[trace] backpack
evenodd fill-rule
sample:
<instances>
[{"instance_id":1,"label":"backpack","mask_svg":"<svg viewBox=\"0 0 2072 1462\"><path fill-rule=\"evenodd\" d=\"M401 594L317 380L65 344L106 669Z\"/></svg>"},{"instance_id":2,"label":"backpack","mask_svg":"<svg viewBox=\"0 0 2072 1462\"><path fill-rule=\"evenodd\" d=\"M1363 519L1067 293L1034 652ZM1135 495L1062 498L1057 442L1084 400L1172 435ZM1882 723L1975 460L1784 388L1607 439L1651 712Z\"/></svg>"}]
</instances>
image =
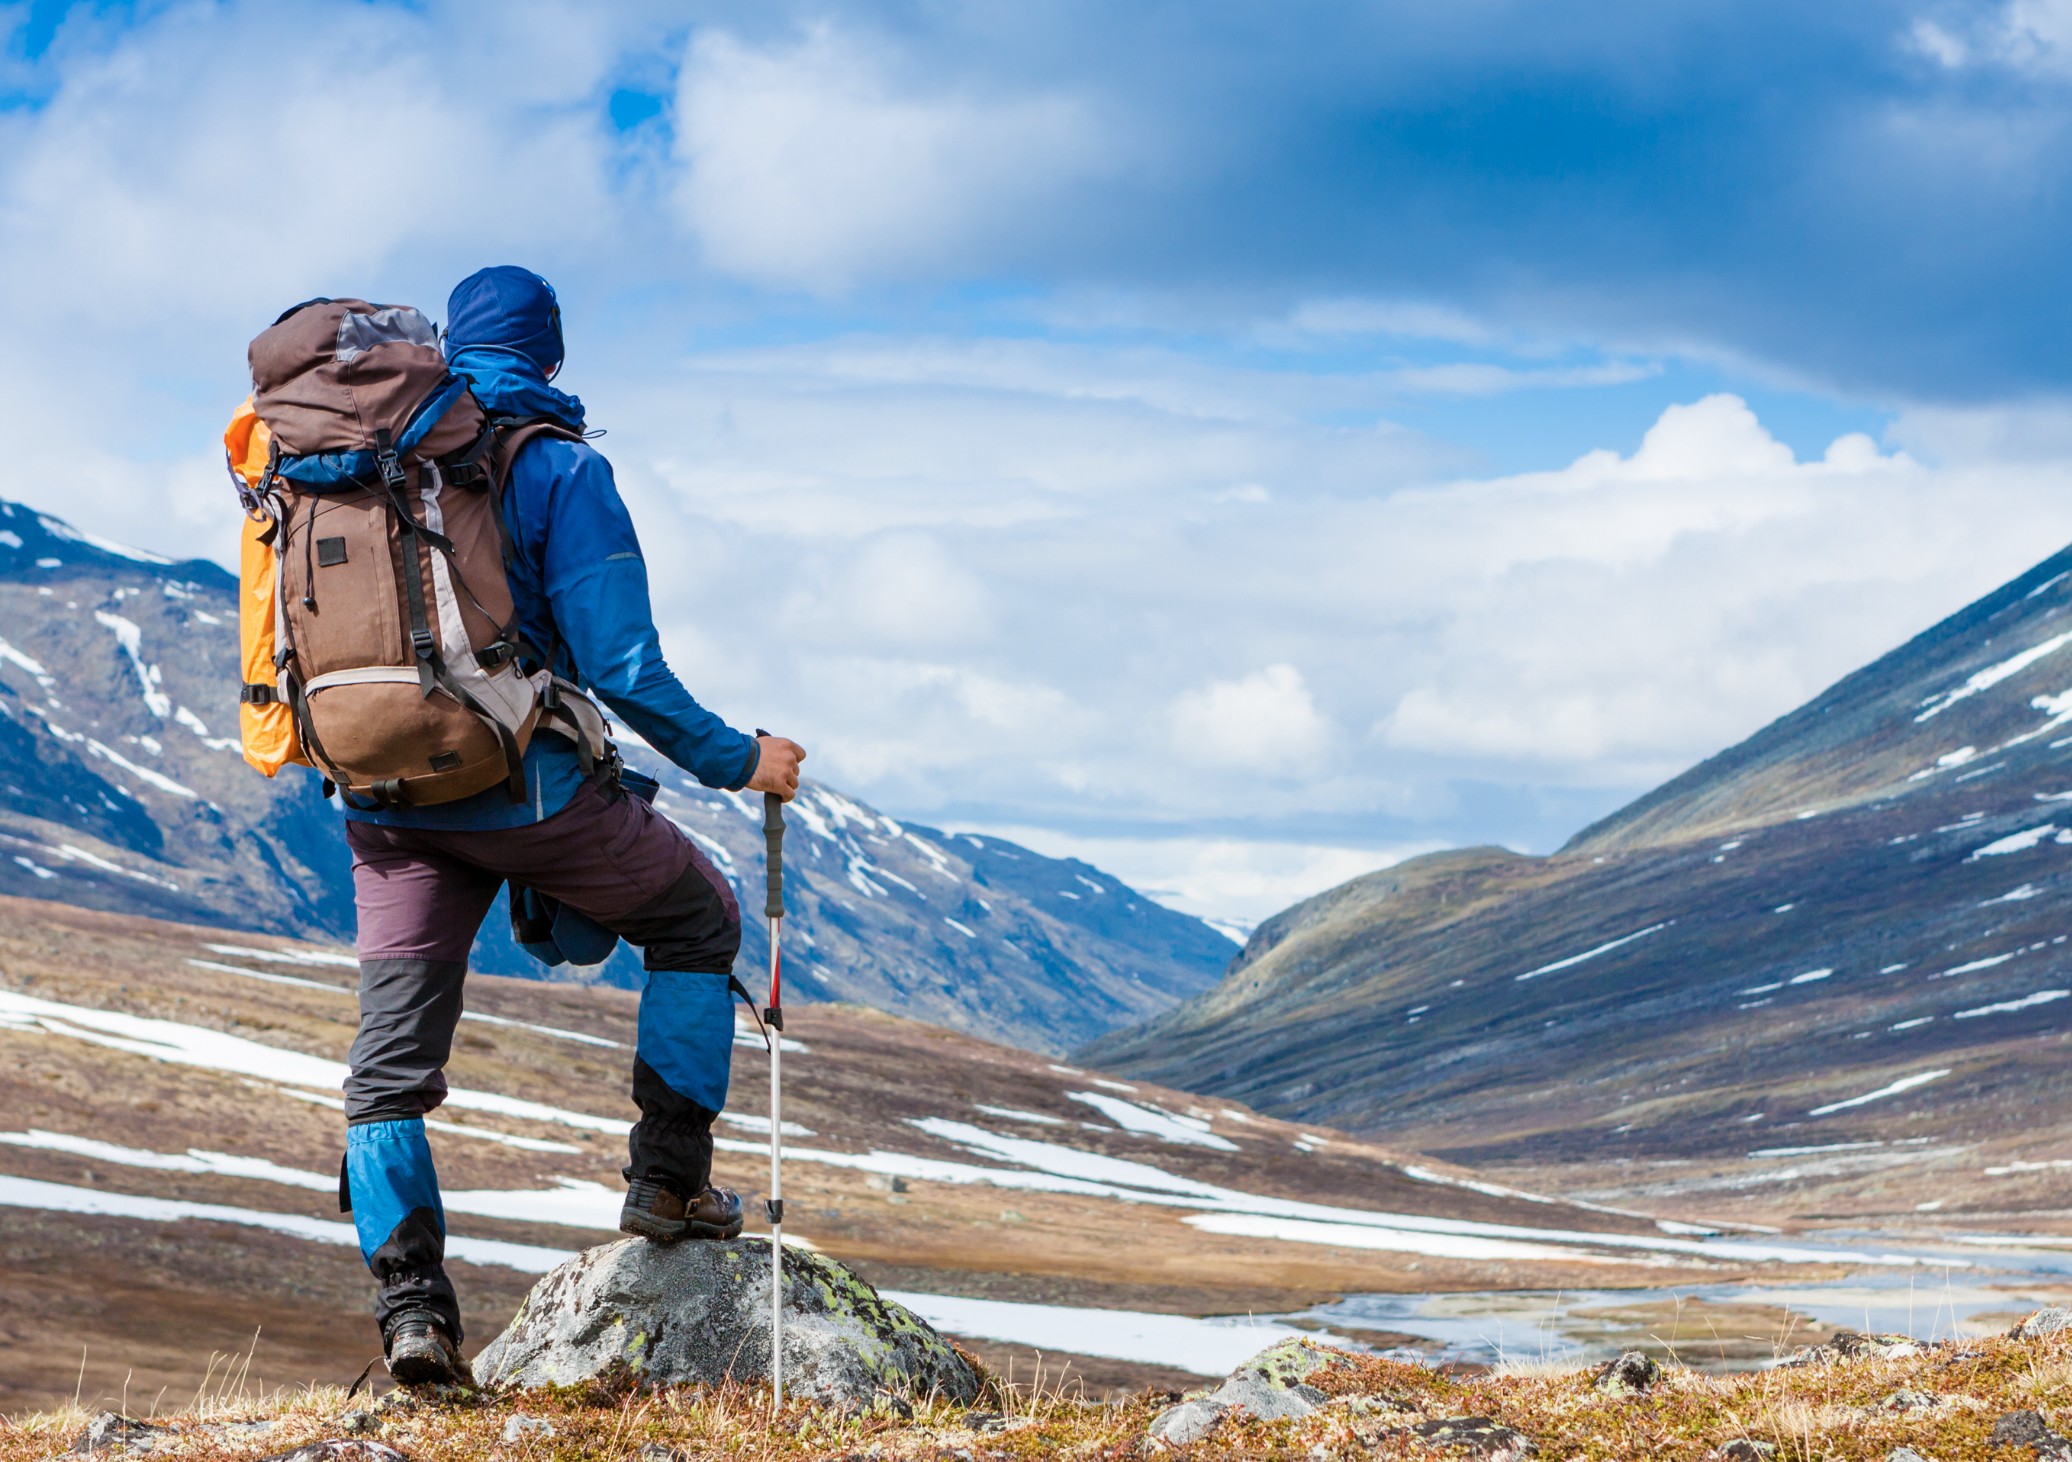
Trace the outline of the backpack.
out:
<instances>
[{"instance_id":1,"label":"backpack","mask_svg":"<svg viewBox=\"0 0 2072 1462\"><path fill-rule=\"evenodd\" d=\"M502 489L518 449L535 436L581 437L559 422L490 420L446 364L430 321L413 308L320 298L292 308L250 344L253 394L224 435L247 518L241 552L241 640L245 665L240 720L246 759L270 776L291 761L316 767L357 806L423 806L455 801L503 783L513 802L524 801L523 755L534 733L548 729L574 741L585 775L613 755L601 712L521 635L505 568L514 554L502 513Z\"/></svg>"}]
</instances>

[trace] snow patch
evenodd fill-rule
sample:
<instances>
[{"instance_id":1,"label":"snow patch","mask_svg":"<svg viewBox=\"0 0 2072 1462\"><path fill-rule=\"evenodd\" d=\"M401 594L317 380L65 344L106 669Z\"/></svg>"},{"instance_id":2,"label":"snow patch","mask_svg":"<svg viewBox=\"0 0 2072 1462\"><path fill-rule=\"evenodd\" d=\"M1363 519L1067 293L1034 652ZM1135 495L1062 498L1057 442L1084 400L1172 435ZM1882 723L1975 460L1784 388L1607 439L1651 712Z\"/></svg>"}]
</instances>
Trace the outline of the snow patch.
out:
<instances>
[{"instance_id":1,"label":"snow patch","mask_svg":"<svg viewBox=\"0 0 2072 1462\"><path fill-rule=\"evenodd\" d=\"M1938 1069L1901 1078L1880 1089L1852 1098L1825 1105L1811 1110L1809 1116L1819 1117L1908 1091L1949 1075L1950 1069Z\"/></svg>"},{"instance_id":2,"label":"snow patch","mask_svg":"<svg viewBox=\"0 0 2072 1462\"><path fill-rule=\"evenodd\" d=\"M1981 858L2006 855L2029 850L2048 838L2059 833L2059 828L2053 823L2048 823L2001 838L1981 847L1973 852L1965 861L1972 862Z\"/></svg>"},{"instance_id":3,"label":"snow patch","mask_svg":"<svg viewBox=\"0 0 2072 1462\"><path fill-rule=\"evenodd\" d=\"M1613 940L1584 952L1537 968L1515 977L1520 982L1545 974L1572 967L1665 928L1675 921L1668 920Z\"/></svg>"},{"instance_id":4,"label":"snow patch","mask_svg":"<svg viewBox=\"0 0 2072 1462\"><path fill-rule=\"evenodd\" d=\"M107 1215L170 1223L191 1220L223 1222L268 1229L308 1240L358 1247L358 1234L351 1224L233 1207L111 1193L0 1175L0 1206L95 1215ZM542 1275L572 1257L574 1253L529 1245L448 1235L444 1243L448 1257L479 1264L500 1266Z\"/></svg>"},{"instance_id":5,"label":"snow patch","mask_svg":"<svg viewBox=\"0 0 2072 1462\"><path fill-rule=\"evenodd\" d=\"M2059 989L2037 992L2015 1000L1993 1004L1954 1013L1952 1019L1967 1019L2002 1013L2011 1013L2049 1003L2072 995L2072 990Z\"/></svg>"},{"instance_id":6,"label":"snow patch","mask_svg":"<svg viewBox=\"0 0 2072 1462\"><path fill-rule=\"evenodd\" d=\"M1212 1132L1208 1121L1182 1116L1097 1093L1087 1092L1066 1092L1065 1097L1093 1107L1125 1131L1156 1137L1163 1141L1230 1151L1240 1150L1236 1144Z\"/></svg>"},{"instance_id":7,"label":"snow patch","mask_svg":"<svg viewBox=\"0 0 2072 1462\"><path fill-rule=\"evenodd\" d=\"M1974 674L1958 687L1939 694L1922 703L1925 709L1913 719L1917 723L1924 722L1964 700L2006 680L2072 642L2072 631L2056 636L1995 665Z\"/></svg>"}]
</instances>

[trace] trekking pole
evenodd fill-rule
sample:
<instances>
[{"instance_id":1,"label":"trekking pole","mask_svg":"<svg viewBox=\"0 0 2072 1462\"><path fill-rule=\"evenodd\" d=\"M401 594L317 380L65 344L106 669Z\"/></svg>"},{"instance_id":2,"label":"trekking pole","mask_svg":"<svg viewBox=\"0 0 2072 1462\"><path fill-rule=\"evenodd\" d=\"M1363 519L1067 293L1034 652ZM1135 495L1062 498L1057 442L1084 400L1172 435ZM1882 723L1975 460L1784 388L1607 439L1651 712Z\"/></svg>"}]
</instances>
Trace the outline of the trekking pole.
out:
<instances>
[{"instance_id":1,"label":"trekking pole","mask_svg":"<svg viewBox=\"0 0 2072 1462\"><path fill-rule=\"evenodd\" d=\"M776 792L765 792L764 830L766 841L766 906L770 951L770 995L764 1018L771 1032L770 1101L770 1195L766 1202L766 1215L771 1227L772 1273L772 1347L773 1419L781 1412L782 1244L783 1198L781 1184L781 1051L783 1022L781 1004L780 928L784 913L782 879L783 800ZM770 734L758 728L758 737Z\"/></svg>"}]
</instances>

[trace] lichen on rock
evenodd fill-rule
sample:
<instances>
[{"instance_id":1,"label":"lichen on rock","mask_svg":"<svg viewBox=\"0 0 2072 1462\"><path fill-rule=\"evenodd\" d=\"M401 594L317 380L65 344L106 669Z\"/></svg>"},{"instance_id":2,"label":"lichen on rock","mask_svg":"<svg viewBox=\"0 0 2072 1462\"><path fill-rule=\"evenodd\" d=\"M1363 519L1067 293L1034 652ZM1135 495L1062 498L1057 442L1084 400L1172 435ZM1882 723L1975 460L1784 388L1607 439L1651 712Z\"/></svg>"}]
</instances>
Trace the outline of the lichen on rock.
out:
<instances>
[{"instance_id":1,"label":"lichen on rock","mask_svg":"<svg viewBox=\"0 0 2072 1462\"><path fill-rule=\"evenodd\" d=\"M480 1385L519 1388L579 1384L619 1375L644 1386L768 1381L770 1370L770 1244L760 1238L661 1245L634 1238L590 1249L548 1274L531 1290L507 1328L475 1359L474 1374ZM816 1252L788 1247L784 1253L784 1374L787 1393L835 1403L864 1406L879 1394L940 1395L963 1404L977 1399L981 1380L970 1364L925 1321L885 1299L845 1265Z\"/></svg>"}]
</instances>

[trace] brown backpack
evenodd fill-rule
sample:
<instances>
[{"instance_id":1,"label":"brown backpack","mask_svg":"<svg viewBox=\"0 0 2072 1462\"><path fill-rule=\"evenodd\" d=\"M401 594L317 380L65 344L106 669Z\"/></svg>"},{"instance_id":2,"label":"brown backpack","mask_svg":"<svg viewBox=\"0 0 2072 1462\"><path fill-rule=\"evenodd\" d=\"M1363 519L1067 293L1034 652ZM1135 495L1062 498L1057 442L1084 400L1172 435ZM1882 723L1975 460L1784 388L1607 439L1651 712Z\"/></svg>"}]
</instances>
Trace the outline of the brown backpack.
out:
<instances>
[{"instance_id":1,"label":"brown backpack","mask_svg":"<svg viewBox=\"0 0 2072 1462\"><path fill-rule=\"evenodd\" d=\"M520 635L505 566L512 551L501 509L502 487L518 448L538 434L581 439L559 422L491 423L443 358L431 322L413 308L320 298L290 310L253 341L249 351L255 410L272 437L265 473L245 494L247 510L272 520L262 535L274 552L274 684L246 684L247 703L286 702L303 755L362 805L419 806L455 801L503 783L515 803L525 797L522 757L534 733L549 728L574 740L585 771L611 754L601 713L572 683L559 679Z\"/></svg>"}]
</instances>

